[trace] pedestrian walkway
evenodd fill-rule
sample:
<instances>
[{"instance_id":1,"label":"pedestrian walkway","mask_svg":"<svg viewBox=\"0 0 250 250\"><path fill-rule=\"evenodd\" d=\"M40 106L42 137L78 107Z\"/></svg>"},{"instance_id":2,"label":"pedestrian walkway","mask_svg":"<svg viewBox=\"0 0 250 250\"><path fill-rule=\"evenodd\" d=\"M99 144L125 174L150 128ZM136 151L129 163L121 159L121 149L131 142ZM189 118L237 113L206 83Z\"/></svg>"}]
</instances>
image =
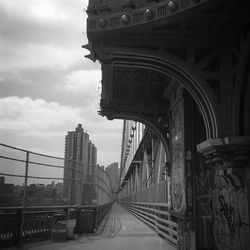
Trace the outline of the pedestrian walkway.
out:
<instances>
[{"instance_id":1,"label":"pedestrian walkway","mask_svg":"<svg viewBox=\"0 0 250 250\"><path fill-rule=\"evenodd\" d=\"M22 249L29 250L56 250L54 249L65 250L67 249L74 250L121 250L133 249L138 250L172 250L176 249L176 248L163 239L156 233L146 225L135 217L129 213L123 208L120 205L114 204L110 212L94 235L85 235L77 239L71 241L63 242L53 242L39 243L27 245Z\"/></svg>"}]
</instances>

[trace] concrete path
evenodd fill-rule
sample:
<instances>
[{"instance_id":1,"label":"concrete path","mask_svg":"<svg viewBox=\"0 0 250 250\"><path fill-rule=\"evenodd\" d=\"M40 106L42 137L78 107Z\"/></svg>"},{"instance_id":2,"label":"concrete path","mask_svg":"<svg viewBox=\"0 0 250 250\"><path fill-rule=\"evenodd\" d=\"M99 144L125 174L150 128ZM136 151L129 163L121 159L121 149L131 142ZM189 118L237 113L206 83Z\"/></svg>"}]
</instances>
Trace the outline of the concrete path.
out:
<instances>
[{"instance_id":1,"label":"concrete path","mask_svg":"<svg viewBox=\"0 0 250 250\"><path fill-rule=\"evenodd\" d=\"M57 250L55 249L64 250L108 250L112 249L117 250L163 250L175 250L176 248L171 245L166 241L160 237L155 232L142 222L132 215L119 205L114 204L111 211L109 215L94 235L85 235L77 239L70 241L60 243L56 242L49 241L40 243L36 243L24 246L23 249L30 250Z\"/></svg>"}]
</instances>

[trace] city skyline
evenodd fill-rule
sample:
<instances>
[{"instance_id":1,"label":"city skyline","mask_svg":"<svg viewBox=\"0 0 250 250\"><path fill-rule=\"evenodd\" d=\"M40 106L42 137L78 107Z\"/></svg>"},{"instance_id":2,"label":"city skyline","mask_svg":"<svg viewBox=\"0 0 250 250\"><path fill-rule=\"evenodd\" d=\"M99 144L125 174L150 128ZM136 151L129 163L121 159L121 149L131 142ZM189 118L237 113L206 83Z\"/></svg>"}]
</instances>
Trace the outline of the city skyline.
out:
<instances>
[{"instance_id":1,"label":"city skyline","mask_svg":"<svg viewBox=\"0 0 250 250\"><path fill-rule=\"evenodd\" d=\"M101 76L100 65L83 57L89 52L81 48L81 45L87 44L86 30L86 13L82 10L87 8L88 1L74 2L69 2L65 0L45 1L33 1L21 0L17 2L13 0L6 1L0 0L1 25L0 34L2 39L0 46L0 84L1 88L0 99L0 132L1 142L10 145L23 148L32 151L62 157L64 152L64 136L66 132L79 123L91 134L92 140L99 150L97 163L106 166L111 162L120 161L120 155L122 131L122 121L110 121L98 115L101 83Z\"/></svg>"}]
</instances>

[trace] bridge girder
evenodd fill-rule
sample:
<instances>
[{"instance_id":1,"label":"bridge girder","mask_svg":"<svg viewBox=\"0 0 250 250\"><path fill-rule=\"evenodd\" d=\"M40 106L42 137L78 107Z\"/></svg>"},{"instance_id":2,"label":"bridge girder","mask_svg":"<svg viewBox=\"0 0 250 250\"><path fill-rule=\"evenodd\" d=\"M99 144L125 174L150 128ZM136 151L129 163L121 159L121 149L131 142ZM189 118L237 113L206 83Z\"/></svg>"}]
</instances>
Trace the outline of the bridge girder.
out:
<instances>
[{"instance_id":1,"label":"bridge girder","mask_svg":"<svg viewBox=\"0 0 250 250\"><path fill-rule=\"evenodd\" d=\"M182 250L181 242L191 241L191 231L196 229L196 248L225 249L239 249L238 244L249 247L249 215L244 215L241 211L249 211L249 171L247 167L250 163L250 98L250 3L246 1L215 1L211 0L191 1L176 0L172 1L110 1L104 6L100 6L98 1L93 1L89 9L88 31L89 45L85 46L91 52L88 57L93 60L99 60L102 65L102 94L100 114L110 119L131 119L148 124L162 140L170 158L171 172L171 212L179 223L178 246ZM239 211L237 215L246 225L241 227L236 224L235 231L240 230L240 240L233 240L222 232L235 233L226 224L226 215L219 211L223 210L220 196L224 199L224 205L231 206L234 211ZM226 189L242 195L237 198L242 200L241 205L237 201L232 205L220 183L226 183ZM179 119L181 124L178 128L174 123ZM213 228L211 234L206 231L207 228ZM232 242L231 246L227 246L227 240ZM179 133L184 137L178 138ZM176 143L173 136L176 136Z\"/></svg>"}]
</instances>

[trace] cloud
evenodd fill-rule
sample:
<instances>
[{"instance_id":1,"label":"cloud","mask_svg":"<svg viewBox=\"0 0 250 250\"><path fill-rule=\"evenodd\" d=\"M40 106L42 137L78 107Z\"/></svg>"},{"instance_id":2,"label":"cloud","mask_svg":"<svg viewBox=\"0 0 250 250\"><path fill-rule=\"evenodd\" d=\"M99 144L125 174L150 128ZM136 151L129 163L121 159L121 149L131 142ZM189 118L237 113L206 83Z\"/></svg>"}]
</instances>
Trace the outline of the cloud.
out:
<instances>
[{"instance_id":1,"label":"cloud","mask_svg":"<svg viewBox=\"0 0 250 250\"><path fill-rule=\"evenodd\" d=\"M0 0L0 19L1 23L0 30L1 44L0 42L1 69L17 70L31 68L31 69L39 67L44 68L56 68L65 69L82 60L83 54L87 54L87 51L81 48L81 45L87 43L87 39L85 31L86 27L86 16L81 7L84 3L74 1L73 4L66 1L58 0L45 0L41 1L37 0L21 0L17 1L13 0L3 1Z\"/></svg>"},{"instance_id":2,"label":"cloud","mask_svg":"<svg viewBox=\"0 0 250 250\"><path fill-rule=\"evenodd\" d=\"M55 102L46 102L45 100L39 99L33 100L29 97L21 98L14 96L10 97L2 98L0 100L0 117L1 121L0 125L0 129L4 131L14 131L20 135L24 136L41 137L49 137L60 134L57 128L73 121L81 120L80 114L81 110L78 108L74 108L69 106L61 105Z\"/></svg>"},{"instance_id":3,"label":"cloud","mask_svg":"<svg viewBox=\"0 0 250 250\"><path fill-rule=\"evenodd\" d=\"M68 75L67 75L65 80L63 84L61 83L60 83L55 86L56 90L62 92L62 93L66 93L74 98L74 97L79 96L81 100L81 105L85 107L93 105L97 106L95 105L100 102L99 101L100 97L101 79L101 71L99 70L78 70L72 72Z\"/></svg>"},{"instance_id":4,"label":"cloud","mask_svg":"<svg viewBox=\"0 0 250 250\"><path fill-rule=\"evenodd\" d=\"M76 37L78 36L82 38L82 34L85 33L86 27L86 13L82 11L81 7L82 3L74 1L69 3L61 0L45 0L41 1L37 0L14 0L2 1L0 0L0 14L1 25L0 29L1 35L1 41L7 41L16 45L16 49L20 49L23 43L52 43L57 46L68 44L65 42L74 42Z\"/></svg>"},{"instance_id":5,"label":"cloud","mask_svg":"<svg viewBox=\"0 0 250 250\"><path fill-rule=\"evenodd\" d=\"M83 9L87 9L86 8L88 4L88 0L78 1L58 0L42 0L44 1L36 0L21 0L15 1L17 0L10 0L6 1L2 0L0 2L0 6L3 11L9 15L15 14L15 16L21 19L29 18L36 20L44 20L44 22L51 22L52 21L57 22L61 22L65 20L68 20L73 17L71 15L78 12L83 13Z\"/></svg>"},{"instance_id":6,"label":"cloud","mask_svg":"<svg viewBox=\"0 0 250 250\"><path fill-rule=\"evenodd\" d=\"M117 161L120 157L121 134L122 128L122 121L109 121L105 118L98 116L94 105L88 108L80 107L74 107L60 104L56 102L48 102L42 99L32 99L28 97L21 98L14 96L9 97L0 98L0 127L2 142L12 145L22 147L26 149L37 149L38 152L57 152L61 155L63 154L64 142L64 138L68 130L74 130L78 123L82 123L84 130L88 132L91 140L96 146L98 150L98 163L105 165L112 163L110 162Z\"/></svg>"},{"instance_id":7,"label":"cloud","mask_svg":"<svg viewBox=\"0 0 250 250\"><path fill-rule=\"evenodd\" d=\"M80 53L80 49L72 49L71 51L67 51L62 48L58 47L54 47L50 45L40 45L30 44L26 46L21 50L17 51L12 51L11 48L7 48L2 55L7 60L1 60L2 63L0 64L2 72L4 70L8 71L13 70L25 70L29 69L30 70L39 68L44 69L51 69L64 70L73 65L79 62L84 56Z\"/></svg>"},{"instance_id":8,"label":"cloud","mask_svg":"<svg viewBox=\"0 0 250 250\"><path fill-rule=\"evenodd\" d=\"M0 0L0 35L1 39L0 44L0 81L1 91L0 96L20 96L18 97L30 96L33 98L41 98L50 101L54 101L71 105L75 106L81 104L80 98L70 98L74 93L74 89L79 89L81 86L80 81L76 79L77 71L83 69L86 71L91 70L97 70L99 66L83 56L89 52L80 46L87 43L87 38L85 33L86 25L86 14L83 10L87 5L88 1L48 0L31 0L10 0L6 1ZM55 85L65 86L64 92L60 91L61 87L54 88ZM88 92L88 96L94 96ZM56 90L53 94L51 90Z\"/></svg>"},{"instance_id":9,"label":"cloud","mask_svg":"<svg viewBox=\"0 0 250 250\"><path fill-rule=\"evenodd\" d=\"M82 70L78 70L80 71L75 71L71 73L68 77L68 82L65 84L64 89L68 91L75 94L78 93L92 92L92 93L96 91L96 87L92 87L100 83L101 79L101 71L97 70L88 71Z\"/></svg>"},{"instance_id":10,"label":"cloud","mask_svg":"<svg viewBox=\"0 0 250 250\"><path fill-rule=\"evenodd\" d=\"M88 0L71 1L67 0L0 0L0 59L0 85L1 89L0 98L0 133L1 141L8 144L44 152L57 152L63 155L64 147L64 138L68 130L74 130L78 123L82 123L84 129L88 131L91 139L98 149L98 162L105 165L115 161L119 161L122 121L110 121L96 114L99 108L101 72L100 66L83 57L89 53L80 46L87 43L86 28L86 14L83 10L87 8Z\"/></svg>"}]
</instances>

